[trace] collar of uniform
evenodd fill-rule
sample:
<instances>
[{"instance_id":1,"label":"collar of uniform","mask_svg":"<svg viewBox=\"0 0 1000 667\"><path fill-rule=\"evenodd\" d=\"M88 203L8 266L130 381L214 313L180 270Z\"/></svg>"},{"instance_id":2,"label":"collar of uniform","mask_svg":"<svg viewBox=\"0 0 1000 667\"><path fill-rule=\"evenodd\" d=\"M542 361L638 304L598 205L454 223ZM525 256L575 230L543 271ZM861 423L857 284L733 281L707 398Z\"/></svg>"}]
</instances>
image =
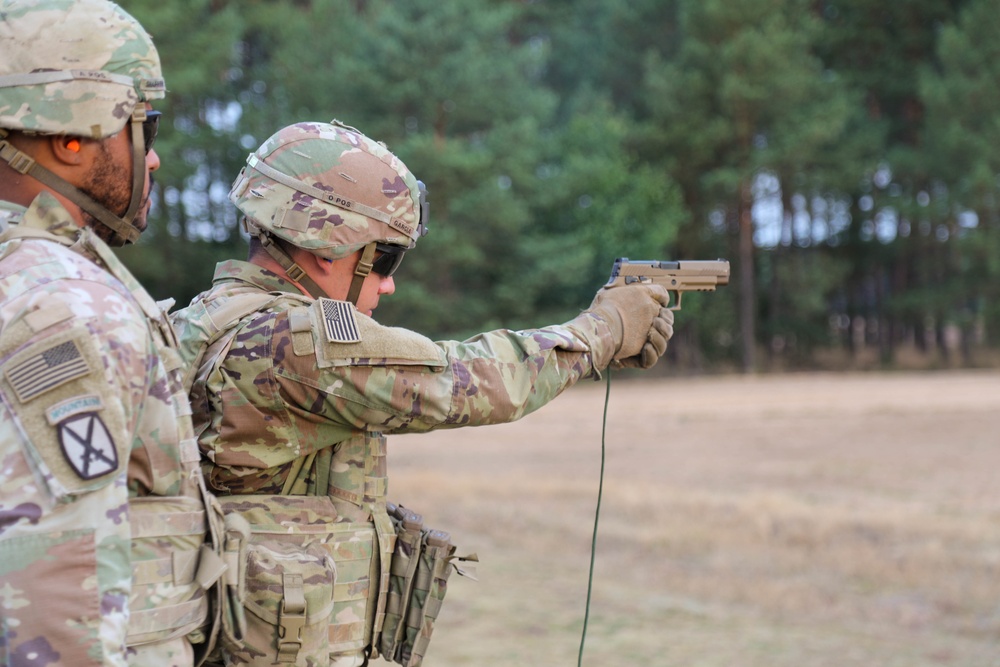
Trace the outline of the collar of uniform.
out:
<instances>
[{"instance_id":1,"label":"collar of uniform","mask_svg":"<svg viewBox=\"0 0 1000 667\"><path fill-rule=\"evenodd\" d=\"M11 220L21 227L45 232L54 236L60 243L71 245L78 239L81 229L69 213L51 193L43 191L38 194L18 220Z\"/></svg>"},{"instance_id":2,"label":"collar of uniform","mask_svg":"<svg viewBox=\"0 0 1000 667\"><path fill-rule=\"evenodd\" d=\"M286 292L301 296L301 291L289 281L268 270L250 262L235 260L228 260L217 264L213 280L214 284L230 282L239 282L248 284L268 292Z\"/></svg>"},{"instance_id":3,"label":"collar of uniform","mask_svg":"<svg viewBox=\"0 0 1000 667\"><path fill-rule=\"evenodd\" d=\"M8 202L2 202L0 217L0 243L19 238L39 238L71 247L80 240L83 231L69 213L51 193L41 191L27 208Z\"/></svg>"},{"instance_id":4,"label":"collar of uniform","mask_svg":"<svg viewBox=\"0 0 1000 667\"><path fill-rule=\"evenodd\" d=\"M26 207L6 200L0 200L0 213L10 216L16 216L19 220L26 210Z\"/></svg>"},{"instance_id":5,"label":"collar of uniform","mask_svg":"<svg viewBox=\"0 0 1000 667\"><path fill-rule=\"evenodd\" d=\"M25 207L5 200L0 200L0 235L8 230L11 225L17 225L22 218L25 211Z\"/></svg>"}]
</instances>

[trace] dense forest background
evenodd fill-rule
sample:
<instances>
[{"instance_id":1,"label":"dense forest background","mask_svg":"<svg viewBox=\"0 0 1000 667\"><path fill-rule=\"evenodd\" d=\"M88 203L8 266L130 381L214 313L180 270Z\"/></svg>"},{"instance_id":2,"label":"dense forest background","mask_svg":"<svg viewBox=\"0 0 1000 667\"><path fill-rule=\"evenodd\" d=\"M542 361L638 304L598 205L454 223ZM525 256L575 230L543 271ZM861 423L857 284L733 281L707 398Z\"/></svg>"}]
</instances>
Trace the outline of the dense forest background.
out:
<instances>
[{"instance_id":1,"label":"dense forest background","mask_svg":"<svg viewBox=\"0 0 1000 667\"><path fill-rule=\"evenodd\" d=\"M210 283L215 262L247 252L226 193L248 154L278 128L296 121L340 119L388 145L430 189L431 229L397 274L397 293L379 308L379 319L438 337L462 337L494 327L522 328L567 320L588 304L616 259L730 259L733 282L715 293L688 295L678 316L670 368L686 370L987 365L1000 345L1000 39L1000 8L995 0L223 0L121 0L150 31L160 50L168 85L151 230L122 256L156 298L174 297L181 305Z\"/></svg>"}]
</instances>

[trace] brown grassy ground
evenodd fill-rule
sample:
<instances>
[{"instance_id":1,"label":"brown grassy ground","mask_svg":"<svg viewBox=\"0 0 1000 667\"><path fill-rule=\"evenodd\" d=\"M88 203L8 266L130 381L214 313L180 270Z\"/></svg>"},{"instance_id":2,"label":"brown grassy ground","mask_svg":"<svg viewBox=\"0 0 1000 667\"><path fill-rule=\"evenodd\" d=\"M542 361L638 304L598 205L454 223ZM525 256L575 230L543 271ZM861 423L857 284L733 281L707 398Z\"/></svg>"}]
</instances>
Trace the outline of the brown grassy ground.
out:
<instances>
[{"instance_id":1,"label":"brown grassy ground","mask_svg":"<svg viewBox=\"0 0 1000 667\"><path fill-rule=\"evenodd\" d=\"M850 374L614 380L611 393L604 488L584 666L779 667L998 667L1000 658L1000 372L941 372L933 374ZM576 666L583 622L600 459L604 383L585 383L517 424L390 438L391 497L423 513L432 525L451 531L461 550L479 552L478 583L453 576L426 666Z\"/></svg>"}]
</instances>

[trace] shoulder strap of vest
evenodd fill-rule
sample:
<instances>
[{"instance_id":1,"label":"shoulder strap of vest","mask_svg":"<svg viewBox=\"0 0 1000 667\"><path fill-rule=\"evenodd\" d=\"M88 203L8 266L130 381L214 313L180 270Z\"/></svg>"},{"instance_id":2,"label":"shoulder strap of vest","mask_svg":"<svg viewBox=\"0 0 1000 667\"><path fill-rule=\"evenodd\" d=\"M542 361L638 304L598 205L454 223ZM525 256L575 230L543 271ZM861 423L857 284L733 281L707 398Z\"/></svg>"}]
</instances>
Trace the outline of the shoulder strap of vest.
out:
<instances>
[{"instance_id":1,"label":"shoulder strap of vest","mask_svg":"<svg viewBox=\"0 0 1000 667\"><path fill-rule=\"evenodd\" d=\"M149 320L159 322L162 318L162 310L105 243L88 226L79 227L50 192L42 192L24 212L19 212L10 218L9 222L16 220L18 224L12 225L3 231L2 241L13 239L42 239L65 246L99 264L129 291Z\"/></svg>"},{"instance_id":2,"label":"shoulder strap of vest","mask_svg":"<svg viewBox=\"0 0 1000 667\"><path fill-rule=\"evenodd\" d=\"M106 269L127 288L148 318L154 321L160 321L163 315L162 311L155 301L138 282L131 273L104 242L99 239L89 228L84 228L77 245L97 256Z\"/></svg>"},{"instance_id":3,"label":"shoulder strap of vest","mask_svg":"<svg viewBox=\"0 0 1000 667\"><path fill-rule=\"evenodd\" d=\"M0 242L17 239L40 239L50 241L61 245L68 246L72 245L73 241L64 237L60 237L42 229L34 228L23 225L18 225L14 224L5 228L0 235Z\"/></svg>"},{"instance_id":4,"label":"shoulder strap of vest","mask_svg":"<svg viewBox=\"0 0 1000 667\"><path fill-rule=\"evenodd\" d=\"M189 365L184 380L185 388L190 392L206 352L221 339L235 336L237 325L248 315L265 309L272 303L284 298L296 298L294 294L256 291L229 294L224 300L211 302L199 302L202 311L196 315L197 322L193 328L197 336L197 349L188 361ZM185 341L185 347L192 347L191 341Z\"/></svg>"}]
</instances>

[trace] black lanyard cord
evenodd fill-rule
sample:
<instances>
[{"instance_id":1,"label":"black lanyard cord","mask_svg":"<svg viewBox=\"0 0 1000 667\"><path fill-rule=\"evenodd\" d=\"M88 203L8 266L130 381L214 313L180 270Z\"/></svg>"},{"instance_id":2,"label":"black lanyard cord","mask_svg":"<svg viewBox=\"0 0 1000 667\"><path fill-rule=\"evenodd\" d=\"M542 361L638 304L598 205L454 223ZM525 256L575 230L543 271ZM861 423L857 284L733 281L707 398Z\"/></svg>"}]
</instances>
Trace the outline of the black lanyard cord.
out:
<instances>
[{"instance_id":1,"label":"black lanyard cord","mask_svg":"<svg viewBox=\"0 0 1000 667\"><path fill-rule=\"evenodd\" d=\"M605 464L607 418L611 384L611 371L610 367L605 370L607 381L602 424L601 447L601 461L598 491L591 548L591 553L584 620L580 645L577 666L582 667L582 660L589 618L593 581L594 565L596 554L597 535L603 488L603 483Z\"/></svg>"}]
</instances>

